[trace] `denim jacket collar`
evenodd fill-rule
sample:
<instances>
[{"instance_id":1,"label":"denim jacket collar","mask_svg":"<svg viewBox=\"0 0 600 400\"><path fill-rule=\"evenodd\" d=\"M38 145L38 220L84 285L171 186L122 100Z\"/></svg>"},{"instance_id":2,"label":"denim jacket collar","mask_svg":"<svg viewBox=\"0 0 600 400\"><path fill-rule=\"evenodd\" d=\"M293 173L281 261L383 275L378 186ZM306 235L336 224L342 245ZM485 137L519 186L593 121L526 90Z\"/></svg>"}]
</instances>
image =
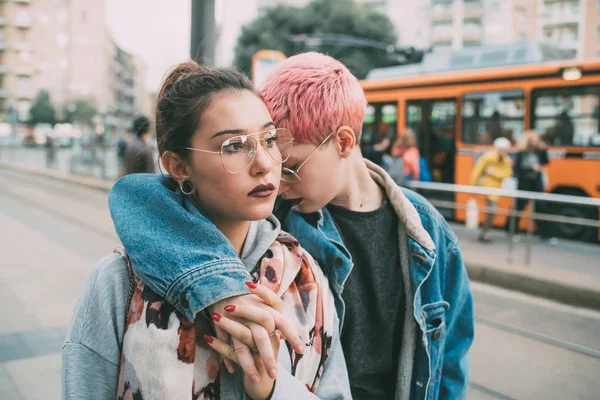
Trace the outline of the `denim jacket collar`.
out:
<instances>
[{"instance_id":1,"label":"denim jacket collar","mask_svg":"<svg viewBox=\"0 0 600 400\"><path fill-rule=\"evenodd\" d=\"M419 256L430 257L434 254L435 249L435 245L429 234L422 225L421 220L417 211L414 206L392 179L383 169L376 164L370 161L365 159L370 175L385 191L401 223L405 226L408 236L414 239L422 250L418 250ZM305 219L310 223L316 224L320 231L331 240L342 243L341 237L334 224L329 214L322 209L313 213L305 215Z\"/></svg>"}]
</instances>

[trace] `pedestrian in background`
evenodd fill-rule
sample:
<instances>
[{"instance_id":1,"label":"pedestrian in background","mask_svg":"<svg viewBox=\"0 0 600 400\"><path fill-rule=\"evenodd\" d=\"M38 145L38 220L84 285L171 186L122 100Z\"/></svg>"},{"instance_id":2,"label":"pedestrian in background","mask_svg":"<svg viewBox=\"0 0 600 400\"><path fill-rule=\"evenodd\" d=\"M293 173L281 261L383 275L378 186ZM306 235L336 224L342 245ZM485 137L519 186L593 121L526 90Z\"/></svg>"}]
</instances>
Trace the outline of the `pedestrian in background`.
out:
<instances>
[{"instance_id":1,"label":"pedestrian in background","mask_svg":"<svg viewBox=\"0 0 600 400\"><path fill-rule=\"evenodd\" d=\"M47 134L46 139L45 145L46 155L46 164L47 168L51 168L55 167L56 163L57 146L52 136Z\"/></svg>"},{"instance_id":2,"label":"pedestrian in background","mask_svg":"<svg viewBox=\"0 0 600 400\"><path fill-rule=\"evenodd\" d=\"M127 150L127 145L129 141L131 141L130 133L126 132L118 141L116 147L116 153L118 165L118 178L119 178L125 175L125 158Z\"/></svg>"},{"instance_id":3,"label":"pedestrian in background","mask_svg":"<svg viewBox=\"0 0 600 400\"><path fill-rule=\"evenodd\" d=\"M544 192L549 183L544 168L549 162L545 143L542 141L538 132L534 130L527 130L517 145L518 151L515 160L514 175L518 182L517 189L521 191ZM550 240L552 244L556 244L557 238L550 238L550 227L547 221L539 221L536 223L541 238ZM525 199L518 198L516 202L516 210L521 213L529 201ZM547 211L548 207L543 202L537 202L535 211L542 212ZM519 216L517 222L517 232L521 220L521 216Z\"/></svg>"},{"instance_id":4,"label":"pedestrian in background","mask_svg":"<svg viewBox=\"0 0 600 400\"><path fill-rule=\"evenodd\" d=\"M155 173L154 158L153 156L154 152L153 147L149 144L150 132L150 120L144 116L140 116L133 121L132 129L134 137L128 144L125 154L124 163L125 174L140 173Z\"/></svg>"},{"instance_id":5,"label":"pedestrian in background","mask_svg":"<svg viewBox=\"0 0 600 400\"><path fill-rule=\"evenodd\" d=\"M364 150L364 158L369 160L380 166L385 166L385 156L390 146L390 139L384 134L379 134L376 142L370 146L367 146Z\"/></svg>"},{"instance_id":6,"label":"pedestrian in background","mask_svg":"<svg viewBox=\"0 0 600 400\"><path fill-rule=\"evenodd\" d=\"M420 153L417 146L416 135L411 129L404 129L397 137L392 150L392 157L396 158L397 157L402 159L403 172L406 180L420 180Z\"/></svg>"},{"instance_id":7,"label":"pedestrian in background","mask_svg":"<svg viewBox=\"0 0 600 400\"><path fill-rule=\"evenodd\" d=\"M487 188L501 188L504 180L512 175L512 168L510 158L508 154L512 145L510 141L503 137L493 140L494 149L483 154L476 163L473 169L471 177L471 185L481 186ZM495 195L488 195L486 199L488 209L485 221L479 236L479 241L487 243L491 241L489 233L495 213L499 196Z\"/></svg>"}]
</instances>

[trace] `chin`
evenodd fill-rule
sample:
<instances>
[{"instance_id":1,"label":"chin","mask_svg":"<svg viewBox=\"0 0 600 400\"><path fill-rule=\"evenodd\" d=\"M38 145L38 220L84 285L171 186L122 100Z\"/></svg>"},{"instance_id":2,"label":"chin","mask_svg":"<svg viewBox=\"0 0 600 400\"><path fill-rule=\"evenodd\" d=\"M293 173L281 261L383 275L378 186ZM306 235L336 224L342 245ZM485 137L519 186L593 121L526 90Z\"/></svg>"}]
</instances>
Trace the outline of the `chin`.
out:
<instances>
[{"instance_id":1,"label":"chin","mask_svg":"<svg viewBox=\"0 0 600 400\"><path fill-rule=\"evenodd\" d=\"M244 220L251 221L256 221L268 218L273 212L273 205L266 206L260 205L262 206L256 206L246 211Z\"/></svg>"}]
</instances>

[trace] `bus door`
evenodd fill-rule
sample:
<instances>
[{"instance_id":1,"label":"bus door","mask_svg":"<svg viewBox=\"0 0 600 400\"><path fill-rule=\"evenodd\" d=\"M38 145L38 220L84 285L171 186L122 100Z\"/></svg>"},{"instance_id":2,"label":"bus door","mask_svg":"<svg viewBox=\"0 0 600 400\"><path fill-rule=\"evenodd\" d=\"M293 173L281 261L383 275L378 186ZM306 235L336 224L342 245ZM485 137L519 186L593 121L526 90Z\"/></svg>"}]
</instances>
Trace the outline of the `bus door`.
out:
<instances>
[{"instance_id":1,"label":"bus door","mask_svg":"<svg viewBox=\"0 0 600 400\"><path fill-rule=\"evenodd\" d=\"M407 100L406 105L406 126L415 132L421 157L426 160L433 182L454 183L455 158L456 150L455 142L456 134L456 98L451 98L441 99ZM432 200L454 201L454 194L449 192L421 191L424 196ZM438 207L439 211L448 219L454 218L454 209Z\"/></svg>"},{"instance_id":2,"label":"bus door","mask_svg":"<svg viewBox=\"0 0 600 400\"><path fill-rule=\"evenodd\" d=\"M427 162L434 182L454 183L454 173L456 126L456 99L428 99L424 100L406 100L406 126L414 131L416 135L420 154Z\"/></svg>"}]
</instances>

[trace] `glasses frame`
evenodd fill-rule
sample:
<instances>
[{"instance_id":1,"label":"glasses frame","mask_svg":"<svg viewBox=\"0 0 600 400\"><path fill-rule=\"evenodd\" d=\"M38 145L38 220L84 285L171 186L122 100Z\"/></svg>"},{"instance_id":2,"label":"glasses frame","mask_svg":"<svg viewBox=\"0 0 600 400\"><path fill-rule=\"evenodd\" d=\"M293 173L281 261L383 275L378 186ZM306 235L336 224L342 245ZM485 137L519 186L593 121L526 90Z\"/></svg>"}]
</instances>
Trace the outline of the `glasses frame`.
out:
<instances>
[{"instance_id":1,"label":"glasses frame","mask_svg":"<svg viewBox=\"0 0 600 400\"><path fill-rule=\"evenodd\" d=\"M307 162L321 147L327 143L336 132L334 131L329 134L317 147L297 168L293 169L285 167L282 168L282 174L280 180L285 183L290 184L298 184L302 182L302 181L299 175L300 170ZM293 182L286 180L285 176L293 176L297 181Z\"/></svg>"},{"instance_id":2,"label":"glasses frame","mask_svg":"<svg viewBox=\"0 0 600 400\"><path fill-rule=\"evenodd\" d=\"M264 140L256 140L256 147L253 154L248 163L242 170L235 172L230 171L225 165L223 158L223 147L229 145L231 140L239 138L246 138L242 141L245 142L248 137L254 137L273 131L286 131L290 136L290 146L293 146L293 137L288 129L284 128L276 128L272 129L269 129L246 135L240 135L234 136L224 141L221 146L221 151L214 151L189 147L182 147L179 149L184 149L192 151L207 153L221 156L221 163L224 169L231 174L239 174L248 168L252 163L256 156L259 143L273 161L279 164L283 164L291 156L291 150L286 158L281 161L277 161L264 146Z\"/></svg>"}]
</instances>

